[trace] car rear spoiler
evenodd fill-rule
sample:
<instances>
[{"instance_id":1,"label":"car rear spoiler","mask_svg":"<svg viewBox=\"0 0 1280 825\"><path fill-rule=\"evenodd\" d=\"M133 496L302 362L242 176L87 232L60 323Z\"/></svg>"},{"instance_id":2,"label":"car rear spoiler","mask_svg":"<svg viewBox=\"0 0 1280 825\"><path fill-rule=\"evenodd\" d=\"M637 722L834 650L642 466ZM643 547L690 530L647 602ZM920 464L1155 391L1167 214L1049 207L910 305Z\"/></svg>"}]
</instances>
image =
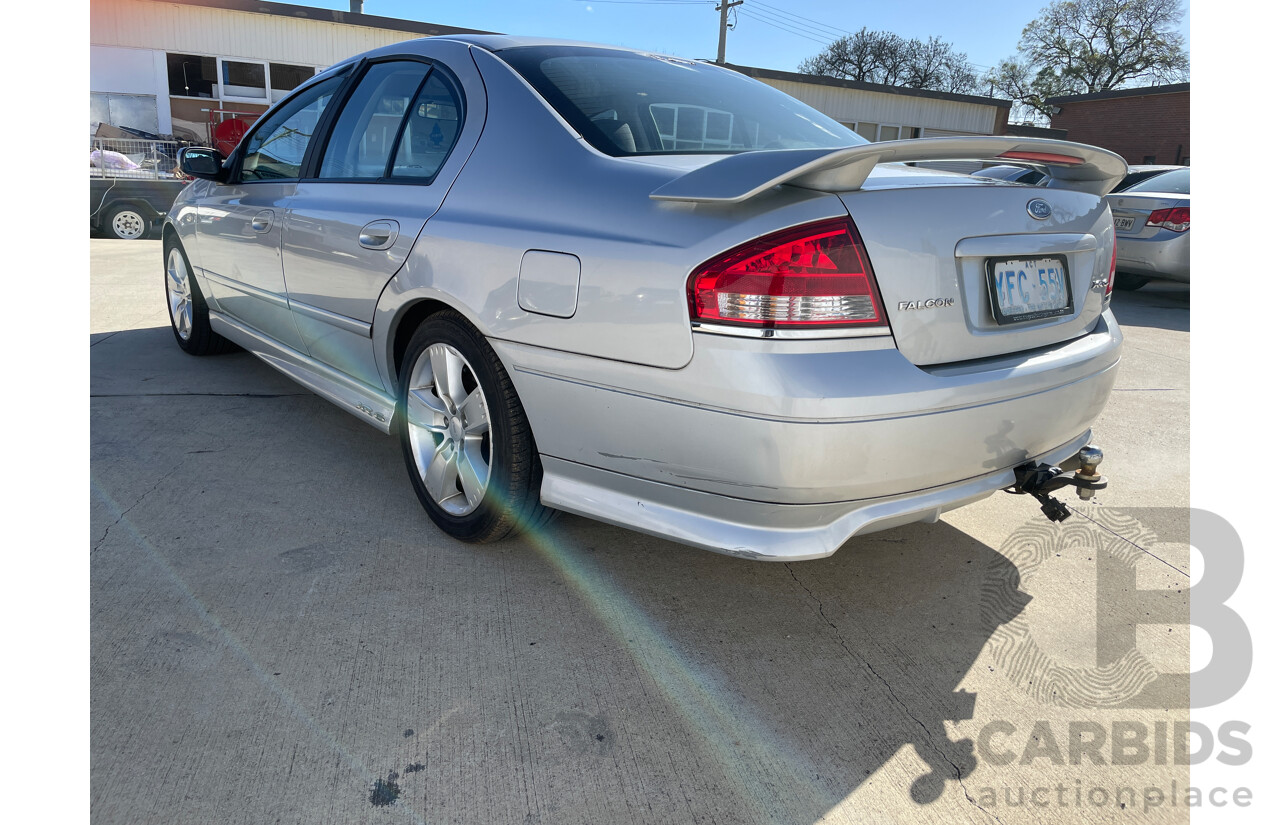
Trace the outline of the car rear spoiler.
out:
<instances>
[{"instance_id":1,"label":"car rear spoiler","mask_svg":"<svg viewBox=\"0 0 1280 825\"><path fill-rule=\"evenodd\" d=\"M1061 140L996 136L909 139L832 149L761 150L734 154L687 173L653 191L649 197L658 200L710 203L739 203L781 184L826 191L859 190L876 164L896 162L985 160L1009 164L1032 165L1045 169L1051 178L1046 186L1104 195L1127 173L1127 163L1119 155L1097 147Z\"/></svg>"}]
</instances>

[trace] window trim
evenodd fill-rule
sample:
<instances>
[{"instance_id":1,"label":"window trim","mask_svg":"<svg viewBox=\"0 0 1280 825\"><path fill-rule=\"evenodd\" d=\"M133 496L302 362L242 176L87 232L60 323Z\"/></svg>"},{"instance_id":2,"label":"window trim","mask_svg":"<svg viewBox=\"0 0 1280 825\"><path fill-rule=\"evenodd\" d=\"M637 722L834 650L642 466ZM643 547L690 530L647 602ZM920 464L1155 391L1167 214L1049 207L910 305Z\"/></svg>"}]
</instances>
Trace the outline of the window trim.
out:
<instances>
[{"instance_id":1,"label":"window trim","mask_svg":"<svg viewBox=\"0 0 1280 825\"><path fill-rule=\"evenodd\" d=\"M462 84L450 68L437 60L422 55L410 54L396 54L360 59L347 83L340 91L342 96L338 106L328 106L317 128L320 140L313 140L309 146L301 168L300 183L352 183L382 185L403 185L430 186L444 168L461 138L468 109ZM352 178L320 177L320 167L331 138L335 122L372 66L388 62L415 62L427 65L429 69L414 94L415 100L417 95L434 74L439 71L456 96L459 108L459 126L453 143L436 173L428 178L386 176L386 171L393 167L410 110L400 124L383 176L378 178Z\"/></svg>"}]
</instances>

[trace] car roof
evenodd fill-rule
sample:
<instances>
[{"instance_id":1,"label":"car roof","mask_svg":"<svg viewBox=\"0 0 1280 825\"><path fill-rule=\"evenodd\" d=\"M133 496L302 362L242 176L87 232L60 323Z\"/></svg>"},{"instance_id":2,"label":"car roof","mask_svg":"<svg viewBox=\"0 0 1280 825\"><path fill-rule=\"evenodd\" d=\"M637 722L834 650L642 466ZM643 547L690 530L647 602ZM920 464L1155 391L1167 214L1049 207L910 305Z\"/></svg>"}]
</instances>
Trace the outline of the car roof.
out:
<instances>
[{"instance_id":1,"label":"car roof","mask_svg":"<svg viewBox=\"0 0 1280 825\"><path fill-rule=\"evenodd\" d=\"M512 48L536 46L558 46L603 49L641 53L636 50L623 47L582 41L529 36L460 34L461 35L442 35L438 39L448 39L471 44L492 52L496 52Z\"/></svg>"}]
</instances>

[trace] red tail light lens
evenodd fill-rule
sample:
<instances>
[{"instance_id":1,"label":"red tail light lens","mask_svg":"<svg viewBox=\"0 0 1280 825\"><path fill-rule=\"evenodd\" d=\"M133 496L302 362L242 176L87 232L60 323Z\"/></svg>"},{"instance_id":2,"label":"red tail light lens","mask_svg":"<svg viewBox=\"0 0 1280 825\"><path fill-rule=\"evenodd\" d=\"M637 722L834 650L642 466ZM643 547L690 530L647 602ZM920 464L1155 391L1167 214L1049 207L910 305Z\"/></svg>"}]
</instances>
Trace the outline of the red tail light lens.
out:
<instances>
[{"instance_id":1,"label":"red tail light lens","mask_svg":"<svg viewBox=\"0 0 1280 825\"><path fill-rule=\"evenodd\" d=\"M1110 296L1113 290L1115 278L1117 261L1118 241L1113 237L1111 261L1105 295Z\"/></svg>"},{"instance_id":2,"label":"red tail light lens","mask_svg":"<svg viewBox=\"0 0 1280 825\"><path fill-rule=\"evenodd\" d=\"M1177 232L1188 231L1190 221L1190 207L1177 207L1173 208L1156 210L1150 214L1147 225L1165 228Z\"/></svg>"},{"instance_id":3,"label":"red tail light lens","mask_svg":"<svg viewBox=\"0 0 1280 825\"><path fill-rule=\"evenodd\" d=\"M872 328L886 326L884 310L864 247L850 219L834 219L782 231L744 245L698 267L690 277L688 287L691 318L702 322L768 329L850 327Z\"/></svg>"}]
</instances>

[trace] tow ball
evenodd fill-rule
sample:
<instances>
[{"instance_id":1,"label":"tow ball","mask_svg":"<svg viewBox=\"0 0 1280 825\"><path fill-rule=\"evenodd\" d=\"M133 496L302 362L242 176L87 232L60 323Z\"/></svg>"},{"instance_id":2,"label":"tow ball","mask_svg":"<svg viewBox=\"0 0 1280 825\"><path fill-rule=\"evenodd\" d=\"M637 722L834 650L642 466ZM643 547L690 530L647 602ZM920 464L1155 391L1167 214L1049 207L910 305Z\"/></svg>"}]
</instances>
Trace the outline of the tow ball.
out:
<instances>
[{"instance_id":1,"label":"tow ball","mask_svg":"<svg viewBox=\"0 0 1280 825\"><path fill-rule=\"evenodd\" d=\"M1051 522L1065 521L1072 513L1067 506L1053 497L1052 493L1069 486L1075 487L1079 498L1086 501L1092 498L1095 491L1107 488L1107 479L1098 473L1097 469L1103 458L1103 450L1093 445L1086 445L1076 455L1080 468L1072 474L1059 467L1046 464L1029 462L1015 468L1015 485L1006 490L1011 493L1033 495L1041 504L1041 510Z\"/></svg>"}]
</instances>

